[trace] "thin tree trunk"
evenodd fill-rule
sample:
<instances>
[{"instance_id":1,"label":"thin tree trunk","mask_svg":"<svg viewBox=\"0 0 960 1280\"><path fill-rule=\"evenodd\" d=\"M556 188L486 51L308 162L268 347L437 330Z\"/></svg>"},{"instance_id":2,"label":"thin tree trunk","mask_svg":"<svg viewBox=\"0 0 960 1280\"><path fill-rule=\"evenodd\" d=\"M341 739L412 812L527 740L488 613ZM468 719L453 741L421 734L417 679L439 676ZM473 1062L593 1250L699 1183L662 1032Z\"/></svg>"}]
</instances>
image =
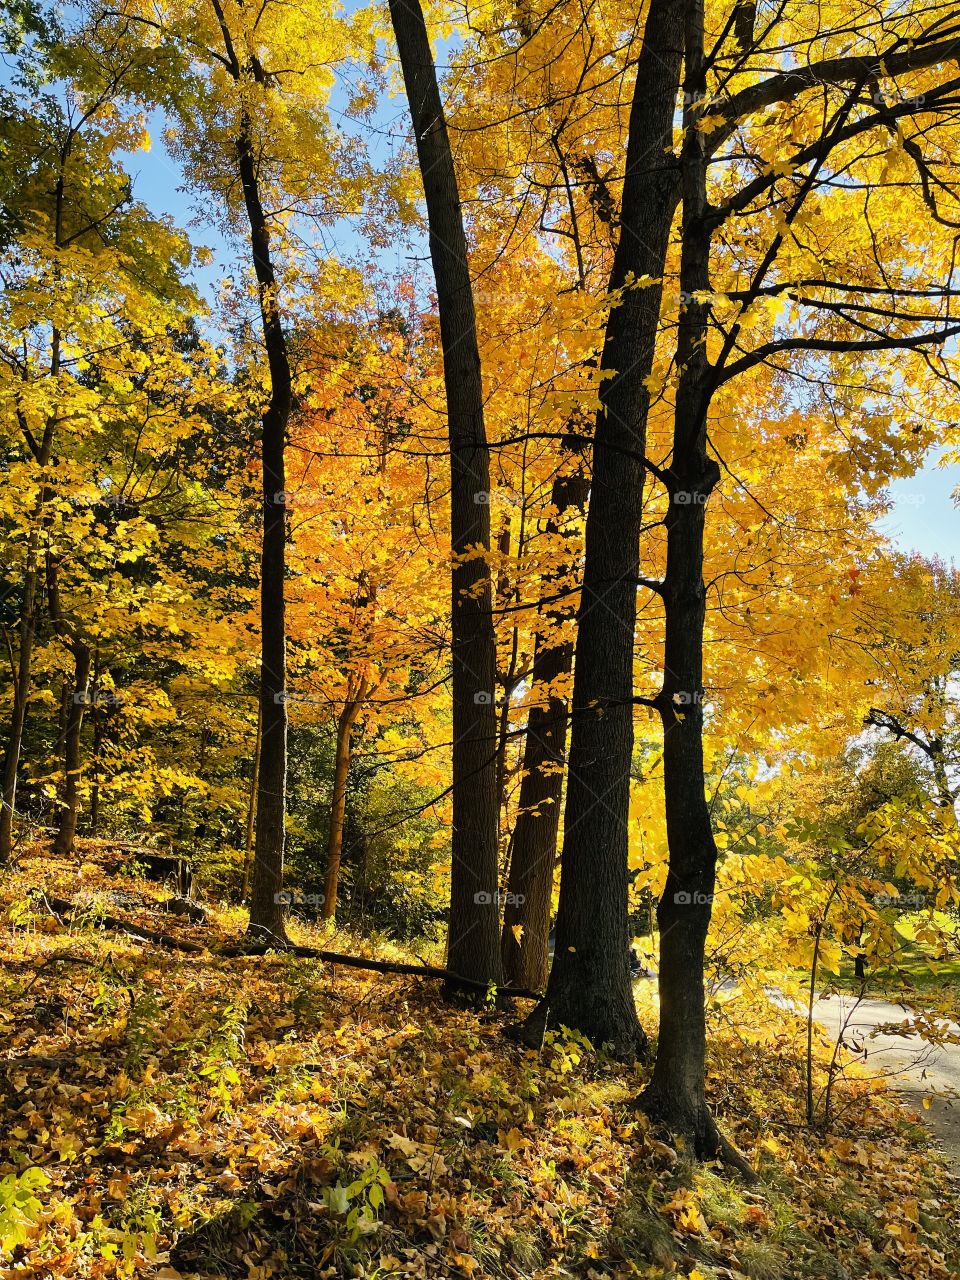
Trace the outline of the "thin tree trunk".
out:
<instances>
[{"instance_id":1,"label":"thin tree trunk","mask_svg":"<svg viewBox=\"0 0 960 1280\"><path fill-rule=\"evenodd\" d=\"M710 229L707 223L705 134L697 125L705 93L702 0L689 0L686 19L686 58L683 162L683 205L680 286L684 303L679 321L677 366L680 371L675 408L673 452L668 478L667 553L663 593L665 616L664 679L658 701L664 728L664 795L669 854L667 879L658 910L660 937L660 1027L653 1076L643 1099L645 1109L675 1131L689 1136L698 1155L713 1156L720 1148L720 1139L705 1100L704 950L714 894L717 853L706 795L703 749L703 645L706 595L703 577L705 506L720 474L716 462L708 459L706 430L710 369L706 351L709 305L698 300L709 292Z\"/></svg>"},{"instance_id":2,"label":"thin tree trunk","mask_svg":"<svg viewBox=\"0 0 960 1280\"><path fill-rule=\"evenodd\" d=\"M9 863L13 848L13 829L19 768L27 706L30 690L32 656L36 625L37 561L39 542L39 530L31 533L28 546L20 629L16 679L11 720L4 759L2 806L0 810L0 866Z\"/></svg>"},{"instance_id":3,"label":"thin tree trunk","mask_svg":"<svg viewBox=\"0 0 960 1280\"><path fill-rule=\"evenodd\" d=\"M73 693L70 704L64 744L65 781L56 837L54 841L54 852L61 856L69 856L73 851L78 821L82 762L81 753L81 736L85 708L89 699L89 688L92 650L79 639L75 639L71 647L74 659Z\"/></svg>"},{"instance_id":4,"label":"thin tree trunk","mask_svg":"<svg viewBox=\"0 0 960 1280\"><path fill-rule=\"evenodd\" d=\"M536 1044L547 1024L573 1026L626 1060L645 1050L645 1038L636 1016L628 955L628 813L633 734L633 664L647 416L666 249L679 192L677 164L670 148L681 61L683 0L652 0L637 69L626 159L620 233L610 288L624 290L622 301L609 313L601 369L614 374L600 382L600 409L596 421L590 501L586 520L584 573L579 614L556 950L545 1001L528 1019L525 1038Z\"/></svg>"},{"instance_id":5,"label":"thin tree trunk","mask_svg":"<svg viewBox=\"0 0 960 1280\"><path fill-rule=\"evenodd\" d=\"M559 826L567 732L568 699L551 694L544 703L533 705L528 714L517 817L514 829L501 946L504 982L541 991L546 985L549 967L548 946L551 902ZM561 626L566 616L563 610L553 606L545 611L548 628L537 636L531 675L532 690L553 688L572 672L573 639L556 642L555 629ZM546 526L549 534L570 539L569 521L572 514L582 514L590 486L581 464L574 473L557 476L552 486L551 505L556 513ZM567 579L576 561L572 547L570 556L551 580L558 585Z\"/></svg>"},{"instance_id":6,"label":"thin tree trunk","mask_svg":"<svg viewBox=\"0 0 960 1280\"><path fill-rule=\"evenodd\" d=\"M24 585L13 709L4 759L2 805L0 809L0 866L7 865L12 854L16 793L26 714L30 693L32 660L36 629L43 511L50 492L43 482L32 529L29 536L24 577ZM41 473L49 464L53 444L55 420L51 417L47 422L40 445L32 450ZM56 328L53 332L50 371L55 378L60 369L60 334ZM62 180L58 185L58 228L61 221Z\"/></svg>"},{"instance_id":7,"label":"thin tree trunk","mask_svg":"<svg viewBox=\"0 0 960 1280\"><path fill-rule=\"evenodd\" d=\"M285 594L285 549L287 530L285 480L285 443L293 399L291 366L278 295L278 280L273 262L269 225L263 206L255 144L249 107L242 107L234 149L250 234L251 255L257 284L263 338L269 373L269 395L262 417L261 445L263 494L263 528L261 558L261 668L260 691L261 743L253 869L249 911L249 932L257 937L284 940L285 930L282 895L285 840L287 729ZM226 68L238 86L255 85L266 92L266 76L257 58L235 45L221 0L210 0L222 34Z\"/></svg>"},{"instance_id":8,"label":"thin tree trunk","mask_svg":"<svg viewBox=\"0 0 960 1280\"><path fill-rule=\"evenodd\" d=\"M390 10L408 98L426 201L443 352L451 469L452 614L453 790L451 893L447 959L448 971L474 981L500 981L498 893L498 800L496 786L496 722L494 700L496 654L490 575L489 456L484 423L481 372L474 305L460 199L434 63L419 0L390 0Z\"/></svg>"},{"instance_id":9,"label":"thin tree trunk","mask_svg":"<svg viewBox=\"0 0 960 1280\"><path fill-rule=\"evenodd\" d=\"M367 691L366 682L362 680L353 695L348 691L348 698L337 720L334 776L328 837L327 857L322 914L324 920L330 921L335 919L342 850L347 788L351 755L351 735Z\"/></svg>"},{"instance_id":10,"label":"thin tree trunk","mask_svg":"<svg viewBox=\"0 0 960 1280\"><path fill-rule=\"evenodd\" d=\"M53 848L59 856L68 856L72 853L78 818L80 787L82 725L89 692L92 651L81 638L75 625L65 617L61 600L59 580L60 560L48 550L45 558L46 580L49 616L54 632L68 647L74 662L72 686L68 682L64 703L66 712L62 736L57 747L63 752L64 782L58 806L57 827Z\"/></svg>"},{"instance_id":11,"label":"thin tree trunk","mask_svg":"<svg viewBox=\"0 0 960 1280\"><path fill-rule=\"evenodd\" d=\"M260 689L261 747L249 930L253 934L283 939L285 932L282 898L285 832L287 745L286 639L285 620L285 545L286 539L285 448L287 427L292 405L292 382L287 343L276 295L277 286L267 222L262 205L249 121L245 119L235 148L250 228L251 247L258 285L264 341L268 359L270 391L262 422L263 530L261 565L261 676Z\"/></svg>"},{"instance_id":12,"label":"thin tree trunk","mask_svg":"<svg viewBox=\"0 0 960 1280\"><path fill-rule=\"evenodd\" d=\"M510 656L508 666L501 679L503 695L499 710L497 729L496 789L498 809L498 842L506 823L507 785L507 750L509 738L510 712L511 699L519 681L517 675L517 665L519 653L519 630L515 625L512 629ZM497 540L497 550L501 563L496 582L496 597L498 604L506 604L512 593L510 578L505 566L506 560L510 553L511 529L509 519L504 525Z\"/></svg>"},{"instance_id":13,"label":"thin tree trunk","mask_svg":"<svg viewBox=\"0 0 960 1280\"><path fill-rule=\"evenodd\" d=\"M262 708L258 700L258 712L254 754L246 820L245 851L240 898L241 903L246 903L250 889L250 880L254 843L256 812L256 805L259 777L262 736Z\"/></svg>"},{"instance_id":14,"label":"thin tree trunk","mask_svg":"<svg viewBox=\"0 0 960 1280\"><path fill-rule=\"evenodd\" d=\"M100 654L98 649L94 656L93 677L93 686L94 696L91 705L91 716L93 728L93 738L91 752L91 784L89 826L90 835L95 836L98 830L100 789L99 778L100 764L103 736L103 715L100 698L100 688L102 677L102 667Z\"/></svg>"},{"instance_id":15,"label":"thin tree trunk","mask_svg":"<svg viewBox=\"0 0 960 1280\"><path fill-rule=\"evenodd\" d=\"M29 536L24 579L24 591L17 670L11 724L4 757L2 807L0 811L0 868L9 862L13 847L13 826L18 775L27 707L30 692L32 659L35 636L40 552L44 507L50 494L42 474L49 464L52 451L56 418L50 414L45 423L42 438L38 444L21 418L26 441L41 472L41 486L34 524ZM62 243L65 193L65 168L72 148L73 134L70 130L60 150L60 166L54 192L54 247L59 249ZM56 380L61 368L61 332L55 326L51 333L50 377Z\"/></svg>"}]
</instances>

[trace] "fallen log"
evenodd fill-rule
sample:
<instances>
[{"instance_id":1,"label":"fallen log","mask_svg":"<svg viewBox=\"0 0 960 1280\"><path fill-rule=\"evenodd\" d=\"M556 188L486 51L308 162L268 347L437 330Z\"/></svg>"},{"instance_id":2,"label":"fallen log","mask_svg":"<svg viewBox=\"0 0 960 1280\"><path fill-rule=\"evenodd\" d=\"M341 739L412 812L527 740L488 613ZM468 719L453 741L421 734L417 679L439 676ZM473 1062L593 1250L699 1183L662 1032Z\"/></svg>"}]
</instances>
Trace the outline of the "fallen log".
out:
<instances>
[{"instance_id":1,"label":"fallen log","mask_svg":"<svg viewBox=\"0 0 960 1280\"><path fill-rule=\"evenodd\" d=\"M60 1055L56 1056L38 1055L22 1055L15 1057L0 1059L0 1068L7 1070L21 1070L35 1068L50 1070L58 1069L74 1060L66 1056Z\"/></svg>"},{"instance_id":2,"label":"fallen log","mask_svg":"<svg viewBox=\"0 0 960 1280\"><path fill-rule=\"evenodd\" d=\"M140 941L148 942L171 949L200 955L208 949L199 944L157 931L146 929L124 920L107 915L97 917L96 922L99 927L124 934ZM38 898L47 908L51 915L63 922L78 909L77 904L41 893Z\"/></svg>"},{"instance_id":3,"label":"fallen log","mask_svg":"<svg viewBox=\"0 0 960 1280\"><path fill-rule=\"evenodd\" d=\"M489 990L488 984L463 978L449 970L430 965L385 961L288 943L278 942L272 945L247 943L217 949L215 954L223 957L262 956L272 953L288 954L300 957L317 959L329 964L382 973L427 977L448 982L462 988L485 993ZM542 993L522 988L494 987L497 998L513 998L539 1000L543 998Z\"/></svg>"},{"instance_id":4,"label":"fallen log","mask_svg":"<svg viewBox=\"0 0 960 1280\"><path fill-rule=\"evenodd\" d=\"M247 943L215 949L212 954L222 957L263 956L274 952L317 959L329 964L382 973L426 977L444 981L468 990L485 993L490 989L487 984L463 978L449 970L429 965L384 961L279 941L273 944ZM140 940L192 953L203 953L209 949L201 945L137 926L110 916L98 917L100 927L124 933ZM76 910L76 904L41 893L40 897L52 915L61 920ZM494 991L497 998L542 1000L542 993L520 988L496 987Z\"/></svg>"}]
</instances>

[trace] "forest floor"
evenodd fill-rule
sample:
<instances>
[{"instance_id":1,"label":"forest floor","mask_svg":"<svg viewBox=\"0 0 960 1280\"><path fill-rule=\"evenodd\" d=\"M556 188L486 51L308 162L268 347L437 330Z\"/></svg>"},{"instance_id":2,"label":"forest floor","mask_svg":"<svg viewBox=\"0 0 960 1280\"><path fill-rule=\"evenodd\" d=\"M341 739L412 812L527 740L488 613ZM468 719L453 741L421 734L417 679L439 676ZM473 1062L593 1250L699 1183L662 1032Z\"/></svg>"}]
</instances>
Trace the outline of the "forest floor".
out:
<instances>
[{"instance_id":1,"label":"forest floor","mask_svg":"<svg viewBox=\"0 0 960 1280\"><path fill-rule=\"evenodd\" d=\"M751 1160L760 1178L749 1186L720 1168L698 1165L632 1107L649 1068L623 1068L566 1033L549 1036L540 1054L525 1050L502 1034L516 1014L486 1008L470 1011L442 1004L436 981L363 972L287 955L236 958L216 954L239 938L242 917L213 909L204 927L159 912L160 887L105 871L109 847L85 843L73 863L28 847L0 887L0 1273L5 1277L313 1277L682 1277L686 1280L846 1280L887 1277L939 1280L960 1275L958 1188L930 1148L924 1125L879 1080L858 1078L855 1066L837 1082L832 1129L809 1130L803 1124L803 1025L786 1009L713 1017L709 1093L723 1128ZM200 948L182 953L96 926L109 914ZM79 904L83 910L56 919L31 895L38 891ZM641 1019L652 1032L656 1012L641 1002Z\"/></svg>"}]
</instances>

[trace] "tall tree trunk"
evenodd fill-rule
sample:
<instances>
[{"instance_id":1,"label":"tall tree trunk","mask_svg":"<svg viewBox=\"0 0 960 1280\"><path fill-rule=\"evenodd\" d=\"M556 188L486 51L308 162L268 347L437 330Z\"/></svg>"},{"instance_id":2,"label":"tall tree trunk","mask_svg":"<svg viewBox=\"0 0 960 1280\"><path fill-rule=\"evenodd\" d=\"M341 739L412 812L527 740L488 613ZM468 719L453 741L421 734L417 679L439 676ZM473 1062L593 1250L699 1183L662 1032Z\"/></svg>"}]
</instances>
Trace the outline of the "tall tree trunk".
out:
<instances>
[{"instance_id":1,"label":"tall tree trunk","mask_svg":"<svg viewBox=\"0 0 960 1280\"><path fill-rule=\"evenodd\" d=\"M721 1142L705 1100L704 950L714 895L717 854L706 795L703 748L703 649L706 593L703 578L705 507L719 476L719 466L707 456L707 420L711 369L705 349L710 305L697 299L708 295L711 231L707 222L705 134L698 126L705 95L702 0L689 0L686 19L686 57L683 165L683 203L680 284L684 301L679 322L676 365L680 371L675 406L673 450L668 478L667 553L663 593L665 616L664 678L658 701L664 729L664 793L669 855L667 881L658 909L660 937L660 1027L653 1076L643 1099L645 1109L675 1131L689 1135L699 1156L714 1156Z\"/></svg>"},{"instance_id":2,"label":"tall tree trunk","mask_svg":"<svg viewBox=\"0 0 960 1280\"><path fill-rule=\"evenodd\" d=\"M44 523L44 508L51 495L43 474L51 459L56 418L52 413L46 420L41 439L38 443L21 417L21 425L26 442L41 472L41 487L33 526L28 539L17 666L11 724L4 757L2 803L0 810L0 868L9 862L13 847L13 829L17 784L27 706L30 692L32 659L35 636L40 565L41 535ZM72 149L73 133L71 129L60 150L60 165L54 191L54 247L59 250L63 241L65 186L65 169ZM51 332L50 378L57 379L61 367L61 332L54 326Z\"/></svg>"},{"instance_id":3,"label":"tall tree trunk","mask_svg":"<svg viewBox=\"0 0 960 1280\"><path fill-rule=\"evenodd\" d=\"M27 708L30 692L32 661L38 610L38 592L40 581L40 552L44 523L44 508L51 495L45 480L41 476L41 488L34 519L27 546L14 697L10 727L4 758L2 805L0 809L0 867L8 863L13 850L13 827L18 776ZM43 472L49 464L53 446L55 419L51 416L47 421L42 438L38 445L28 436L28 441L39 469ZM53 329L50 368L51 376L56 377L60 368L60 332ZM57 206L58 244L62 210L62 178L58 183Z\"/></svg>"},{"instance_id":4,"label":"tall tree trunk","mask_svg":"<svg viewBox=\"0 0 960 1280\"><path fill-rule=\"evenodd\" d=\"M54 851L63 857L72 854L77 825L80 792L81 738L84 713L88 701L92 652L82 639L75 624L64 615L60 592L59 571L60 561L51 551L47 551L45 561L48 607L51 624L56 635L67 645L75 664L72 686L68 683L65 701L66 714L62 737L58 744L63 753L64 782L58 806L57 831L54 841Z\"/></svg>"},{"instance_id":5,"label":"tall tree trunk","mask_svg":"<svg viewBox=\"0 0 960 1280\"><path fill-rule=\"evenodd\" d=\"M91 716L93 728L93 738L91 750L91 785L89 819L90 836L95 836L98 830L99 816L100 786L99 782L100 770L100 757L103 739L103 713L101 707L100 689L102 677L102 662L98 648L94 656L93 673L93 689L94 695L91 705Z\"/></svg>"},{"instance_id":6,"label":"tall tree trunk","mask_svg":"<svg viewBox=\"0 0 960 1280\"><path fill-rule=\"evenodd\" d=\"M235 148L250 230L251 247L258 287L263 332L270 378L269 398L262 419L263 530L261 562L261 657L260 712L262 732L249 929L251 934L284 939L285 931L282 897L285 839L287 724L285 597L285 547L286 537L285 448L287 427L292 405L292 381L287 342L277 299L277 280L271 256L270 234L262 203L249 119L245 117Z\"/></svg>"},{"instance_id":7,"label":"tall tree trunk","mask_svg":"<svg viewBox=\"0 0 960 1280\"><path fill-rule=\"evenodd\" d=\"M528 714L517 817L513 834L501 948L505 983L533 990L543 990L548 979L550 910L557 848L567 733L568 699L551 693L543 703L534 703ZM555 631L567 617L562 607L550 606L544 612L549 629L537 635L531 677L533 691L553 688L572 672L573 639L557 642ZM557 475L552 485L551 504L555 514L546 525L549 534L571 540L570 517L582 515L590 485L581 463L574 473ZM569 556L548 582L558 586L568 580L577 558L572 548Z\"/></svg>"},{"instance_id":8,"label":"tall tree trunk","mask_svg":"<svg viewBox=\"0 0 960 1280\"><path fill-rule=\"evenodd\" d=\"M251 255L257 284L263 338L269 373L269 395L262 417L261 443L263 495L263 527L261 557L261 667L260 692L261 744L253 870L249 910L249 932L257 938L284 940L285 930L282 895L285 837L287 742L286 640L285 613L285 549L287 530L285 479L285 438L292 407L292 372L280 305L267 216L264 212L250 107L242 106L234 150L250 234ZM210 0L222 34L225 66L240 89L255 85L266 93L268 80L258 58L235 45L221 0Z\"/></svg>"},{"instance_id":9,"label":"tall tree trunk","mask_svg":"<svg viewBox=\"0 0 960 1280\"><path fill-rule=\"evenodd\" d=\"M601 369L614 374L602 380L593 451L593 473L586 525L584 572L579 612L556 950L545 1001L528 1017L526 1039L536 1044L547 1024L573 1026L627 1060L645 1049L646 1040L635 1014L628 955L628 813L633 734L633 664L647 416L650 394L646 383L653 365L667 243L679 192L677 162L670 148L681 61L683 0L652 0L645 28L631 111L619 239L610 288L624 291L621 303L609 313Z\"/></svg>"},{"instance_id":10,"label":"tall tree trunk","mask_svg":"<svg viewBox=\"0 0 960 1280\"><path fill-rule=\"evenodd\" d=\"M0 866L6 865L11 858L13 847L13 828L19 768L28 699L30 691L32 656L35 636L38 571L39 530L33 530L30 535L24 579L23 600L20 624L16 676L10 725L4 758L2 805L0 812Z\"/></svg>"},{"instance_id":11,"label":"tall tree trunk","mask_svg":"<svg viewBox=\"0 0 960 1280\"><path fill-rule=\"evenodd\" d=\"M329 828L322 917L329 921L335 919L342 850L347 788L351 755L351 738L354 726L367 692L367 683L362 679L354 691L348 690L348 698L337 720L334 775Z\"/></svg>"},{"instance_id":12,"label":"tall tree trunk","mask_svg":"<svg viewBox=\"0 0 960 1280\"><path fill-rule=\"evenodd\" d=\"M262 708L258 700L258 711L254 753L246 820L244 861L240 897L241 904L246 903L250 889L250 879L254 844L257 794L258 789L262 738Z\"/></svg>"},{"instance_id":13,"label":"tall tree trunk","mask_svg":"<svg viewBox=\"0 0 960 1280\"><path fill-rule=\"evenodd\" d=\"M78 638L71 645L74 662L73 692L70 704L64 744L65 779L57 832L54 842L54 851L61 856L68 856L73 852L78 820L82 763L81 752L81 737L84 714L90 695L91 649Z\"/></svg>"},{"instance_id":14,"label":"tall tree trunk","mask_svg":"<svg viewBox=\"0 0 960 1280\"><path fill-rule=\"evenodd\" d=\"M451 890L447 967L454 974L477 982L500 980L495 704L496 651L490 576L489 453L484 426L482 381L473 296L460 199L434 63L419 0L390 0L390 10L410 109L426 203L443 353L451 468L452 615L453 811Z\"/></svg>"},{"instance_id":15,"label":"tall tree trunk","mask_svg":"<svg viewBox=\"0 0 960 1280\"><path fill-rule=\"evenodd\" d=\"M510 711L512 696L522 678L518 673L519 645L519 630L517 626L511 628L510 655L506 670L497 673L498 683L503 690L498 717L496 759L496 787L498 810L498 838L502 838L506 822L508 772L507 763L507 752L510 734ZM495 596L498 607L506 606L511 597L516 595L506 564L510 554L511 536L510 520L506 519L497 540L497 550L500 566L495 582Z\"/></svg>"}]
</instances>

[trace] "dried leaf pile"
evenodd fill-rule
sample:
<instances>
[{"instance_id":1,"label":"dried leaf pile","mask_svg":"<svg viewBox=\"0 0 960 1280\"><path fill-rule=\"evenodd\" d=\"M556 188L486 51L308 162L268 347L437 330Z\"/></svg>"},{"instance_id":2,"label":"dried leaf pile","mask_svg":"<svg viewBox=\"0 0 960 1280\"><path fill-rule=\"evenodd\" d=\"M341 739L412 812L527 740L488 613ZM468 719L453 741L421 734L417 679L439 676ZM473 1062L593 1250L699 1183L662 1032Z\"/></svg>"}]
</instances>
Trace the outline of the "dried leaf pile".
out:
<instances>
[{"instance_id":1,"label":"dried leaf pile","mask_svg":"<svg viewBox=\"0 0 960 1280\"><path fill-rule=\"evenodd\" d=\"M289 956L219 958L216 947L236 938L236 923L214 911L205 928L159 913L160 889L104 870L105 859L91 846L81 867L31 850L3 885L0 1023L0 1274L9 1277L363 1277L683 1277L687 1280L896 1277L936 1280L960 1274L956 1192L928 1149L927 1132L874 1082L846 1080L834 1132L813 1134L802 1127L799 1029L782 1014L751 1020L748 1035L723 1022L714 1029L710 1087L721 1123L756 1166L761 1180L749 1188L722 1171L696 1165L630 1105L644 1083L645 1069L624 1069L569 1033L549 1035L541 1054L526 1051L503 1035L510 1013L460 1009L441 1003L436 982L337 969ZM204 945L202 954L179 954L96 926L105 914ZM28 896L37 886L84 906L65 924Z\"/></svg>"}]
</instances>

